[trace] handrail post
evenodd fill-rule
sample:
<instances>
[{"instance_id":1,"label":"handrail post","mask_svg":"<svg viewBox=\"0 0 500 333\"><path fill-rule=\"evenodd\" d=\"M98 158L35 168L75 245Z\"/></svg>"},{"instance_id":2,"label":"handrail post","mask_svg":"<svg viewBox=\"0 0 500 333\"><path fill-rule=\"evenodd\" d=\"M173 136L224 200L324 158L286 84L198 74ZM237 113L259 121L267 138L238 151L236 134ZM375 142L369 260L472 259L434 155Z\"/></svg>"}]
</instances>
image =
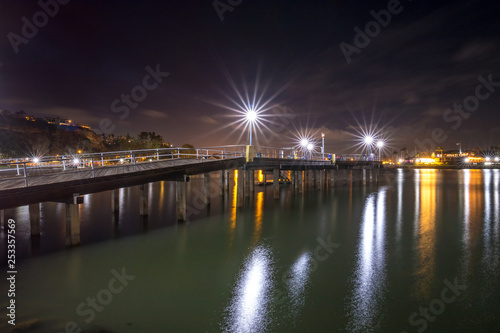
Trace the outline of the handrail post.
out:
<instances>
[{"instance_id":1,"label":"handrail post","mask_svg":"<svg viewBox=\"0 0 500 333\"><path fill-rule=\"evenodd\" d=\"M20 164L16 163L17 173L18 177L20 174L20 172L19 165Z\"/></svg>"},{"instance_id":2,"label":"handrail post","mask_svg":"<svg viewBox=\"0 0 500 333\"><path fill-rule=\"evenodd\" d=\"M104 162L103 153L101 153L101 167L105 166L104 165Z\"/></svg>"},{"instance_id":3,"label":"handrail post","mask_svg":"<svg viewBox=\"0 0 500 333\"><path fill-rule=\"evenodd\" d=\"M177 149L177 158L180 158L180 149L181 148Z\"/></svg>"},{"instance_id":4,"label":"handrail post","mask_svg":"<svg viewBox=\"0 0 500 333\"><path fill-rule=\"evenodd\" d=\"M66 170L65 157L66 156L62 156L63 164L63 170L65 171Z\"/></svg>"},{"instance_id":5,"label":"handrail post","mask_svg":"<svg viewBox=\"0 0 500 333\"><path fill-rule=\"evenodd\" d=\"M158 149L156 150L157 160L159 160L159 150Z\"/></svg>"}]
</instances>

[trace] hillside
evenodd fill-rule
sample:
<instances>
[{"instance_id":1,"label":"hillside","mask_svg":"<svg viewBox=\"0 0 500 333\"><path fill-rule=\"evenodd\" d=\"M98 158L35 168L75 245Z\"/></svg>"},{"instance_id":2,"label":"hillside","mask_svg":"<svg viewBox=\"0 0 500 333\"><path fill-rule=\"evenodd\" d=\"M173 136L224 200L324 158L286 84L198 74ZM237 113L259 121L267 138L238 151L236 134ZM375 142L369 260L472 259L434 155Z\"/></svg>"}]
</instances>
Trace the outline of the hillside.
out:
<instances>
[{"instance_id":1,"label":"hillside","mask_svg":"<svg viewBox=\"0 0 500 333\"><path fill-rule=\"evenodd\" d=\"M105 146L99 136L91 130L83 129L77 126L60 126L37 120L32 121L17 117L0 115L0 155L4 158L24 156L33 156L70 154L75 153L80 150L87 152L97 152L105 150Z\"/></svg>"}]
</instances>

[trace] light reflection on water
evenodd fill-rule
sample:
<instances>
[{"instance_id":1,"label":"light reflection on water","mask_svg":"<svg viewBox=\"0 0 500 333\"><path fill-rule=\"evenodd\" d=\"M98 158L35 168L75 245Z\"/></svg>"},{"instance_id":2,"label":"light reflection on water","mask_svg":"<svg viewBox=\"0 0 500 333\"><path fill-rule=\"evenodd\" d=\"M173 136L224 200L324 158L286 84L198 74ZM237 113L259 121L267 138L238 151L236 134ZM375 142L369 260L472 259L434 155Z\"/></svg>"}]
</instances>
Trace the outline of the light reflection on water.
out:
<instances>
[{"instance_id":1,"label":"light reflection on water","mask_svg":"<svg viewBox=\"0 0 500 333\"><path fill-rule=\"evenodd\" d=\"M355 275L354 292L352 299L351 321L349 324L349 332L375 332L380 326L380 321L383 319L381 315L380 307L383 300L386 276L385 230L386 219L385 218L385 205L386 189L382 189L376 194L369 195L366 201L362 218L361 226L357 267Z\"/></svg>"},{"instance_id":2,"label":"light reflection on water","mask_svg":"<svg viewBox=\"0 0 500 333\"><path fill-rule=\"evenodd\" d=\"M426 169L422 170L419 184L420 192L418 193L419 201L419 205L418 209L420 213L418 224L419 229L417 250L418 264L418 285L417 289L420 296L424 298L431 297L432 282L435 277L435 259L436 253L435 249L436 243L436 207L438 199L436 193L436 176L437 170Z\"/></svg>"},{"instance_id":3,"label":"light reflection on water","mask_svg":"<svg viewBox=\"0 0 500 333\"><path fill-rule=\"evenodd\" d=\"M223 325L224 332L230 332L245 333L254 332L256 333L265 332L268 322L269 301L271 292L272 260L270 251L260 246L253 249L251 253L245 261L244 265L234 288L232 299L230 304L227 308L227 316L226 321Z\"/></svg>"},{"instance_id":4,"label":"light reflection on water","mask_svg":"<svg viewBox=\"0 0 500 333\"><path fill-rule=\"evenodd\" d=\"M290 313L290 317L294 320L297 318L301 310L304 305L306 297L306 290L310 276L311 270L310 264L311 260L311 254L307 252L301 255L292 265L290 274L291 278L287 282L291 304Z\"/></svg>"}]
</instances>

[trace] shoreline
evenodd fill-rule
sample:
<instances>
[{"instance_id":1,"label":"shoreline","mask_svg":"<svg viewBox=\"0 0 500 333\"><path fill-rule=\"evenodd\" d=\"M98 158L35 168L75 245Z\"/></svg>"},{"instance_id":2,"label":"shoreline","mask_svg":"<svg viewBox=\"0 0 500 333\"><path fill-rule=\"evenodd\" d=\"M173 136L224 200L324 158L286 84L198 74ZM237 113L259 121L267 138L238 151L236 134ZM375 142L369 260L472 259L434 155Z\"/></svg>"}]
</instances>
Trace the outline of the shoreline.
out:
<instances>
[{"instance_id":1,"label":"shoreline","mask_svg":"<svg viewBox=\"0 0 500 333\"><path fill-rule=\"evenodd\" d=\"M384 166L384 169L454 169L452 170L459 169L500 169L500 165L490 166L484 166L476 165L472 166L452 165L437 165L433 166L423 165L407 165L403 166Z\"/></svg>"}]
</instances>

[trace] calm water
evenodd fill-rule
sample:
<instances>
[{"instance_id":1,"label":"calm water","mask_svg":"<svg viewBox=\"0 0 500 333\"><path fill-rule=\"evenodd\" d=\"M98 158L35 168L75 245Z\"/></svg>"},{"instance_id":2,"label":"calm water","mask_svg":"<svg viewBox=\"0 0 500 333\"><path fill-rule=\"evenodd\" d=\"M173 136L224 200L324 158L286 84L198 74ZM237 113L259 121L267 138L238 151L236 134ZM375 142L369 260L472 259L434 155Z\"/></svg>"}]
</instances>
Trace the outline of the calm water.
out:
<instances>
[{"instance_id":1,"label":"calm water","mask_svg":"<svg viewBox=\"0 0 500 333\"><path fill-rule=\"evenodd\" d=\"M453 332L500 332L500 170L432 170L396 171L394 179L389 186L340 186L321 193L310 188L304 195L294 194L289 186L281 186L281 200L273 200L271 187L257 187L253 199L248 199L243 209L235 209L236 195L232 190L224 200L215 195L209 210L201 209L191 216L191 223L180 225L175 222L174 185L167 182L150 184L150 214L147 220L139 218L138 188L122 189L120 193L120 215L115 217L110 212L109 192L85 196L85 204L80 206L83 246L65 251L64 206L56 203L42 203L42 236L39 241L31 242L25 221L29 218L25 207L7 211L7 217L18 221L17 254L19 259L16 292L18 321L40 319L36 332L64 332L65 323L74 322L79 328L100 327L113 332ZM1 263L5 265L6 250L5 235L2 230ZM201 187L201 179L195 179L189 184L192 193ZM8 288L5 279L1 279L0 290L5 295ZM5 319L1 320L0 332L6 331ZM4 295L1 304L5 310L6 302Z\"/></svg>"}]
</instances>

